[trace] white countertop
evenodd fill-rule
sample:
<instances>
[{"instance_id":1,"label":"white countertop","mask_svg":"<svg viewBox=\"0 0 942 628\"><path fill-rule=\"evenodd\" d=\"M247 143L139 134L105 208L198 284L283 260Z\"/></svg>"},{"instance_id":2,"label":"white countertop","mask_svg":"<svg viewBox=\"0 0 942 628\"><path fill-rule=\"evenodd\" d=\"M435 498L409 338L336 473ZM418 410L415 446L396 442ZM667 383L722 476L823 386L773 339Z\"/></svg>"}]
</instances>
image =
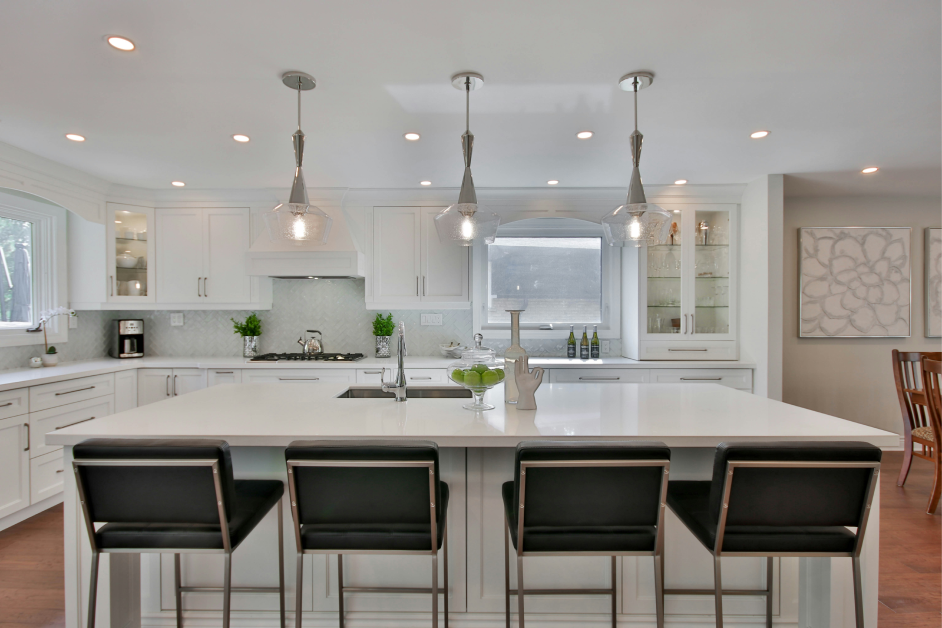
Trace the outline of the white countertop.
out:
<instances>
[{"instance_id":1,"label":"white countertop","mask_svg":"<svg viewBox=\"0 0 942 628\"><path fill-rule=\"evenodd\" d=\"M250 362L240 357L146 357L137 359L120 359L107 358L63 363L54 367L12 369L0 371L0 391L137 368L199 368L268 369L272 368L353 369L397 368L397 358L376 358L368 357L356 362ZM532 358L529 365L547 368L627 368L650 369L672 368L693 369L711 368L727 369L756 367L753 363L738 361L638 361L619 356L586 361L563 358ZM405 358L405 368L428 368L443 369L456 360L437 356L409 356Z\"/></svg>"},{"instance_id":2,"label":"white countertop","mask_svg":"<svg viewBox=\"0 0 942 628\"><path fill-rule=\"evenodd\" d=\"M443 447L513 447L523 439L660 440L672 447L714 447L722 441L833 440L860 440L879 446L898 446L898 435L718 385L650 384L544 384L537 392L537 411L522 411L503 403L501 386L487 392L485 400L498 407L493 410L475 413L461 408L466 399L413 399L401 404L389 399L341 399L335 397L352 385L323 383L299 384L286 388L280 383L220 385L59 430L45 436L48 445L73 445L89 438L222 438L233 446L285 446L295 439L338 438L360 439L397 438L433 440Z\"/></svg>"}]
</instances>

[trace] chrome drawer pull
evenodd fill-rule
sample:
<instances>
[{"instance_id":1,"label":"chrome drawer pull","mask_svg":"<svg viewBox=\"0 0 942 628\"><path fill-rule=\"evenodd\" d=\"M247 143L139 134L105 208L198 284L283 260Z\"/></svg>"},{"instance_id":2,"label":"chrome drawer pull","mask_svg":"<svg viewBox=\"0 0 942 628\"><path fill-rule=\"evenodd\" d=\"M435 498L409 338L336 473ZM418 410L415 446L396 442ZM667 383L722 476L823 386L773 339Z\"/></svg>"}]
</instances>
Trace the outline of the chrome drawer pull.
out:
<instances>
[{"instance_id":1,"label":"chrome drawer pull","mask_svg":"<svg viewBox=\"0 0 942 628\"><path fill-rule=\"evenodd\" d=\"M680 380L683 381L722 381L723 377L681 377Z\"/></svg>"},{"instance_id":2,"label":"chrome drawer pull","mask_svg":"<svg viewBox=\"0 0 942 628\"><path fill-rule=\"evenodd\" d=\"M26 428L26 446L24 450L22 451L29 451L31 446L30 441L30 433L29 424L24 422L23 427Z\"/></svg>"},{"instance_id":3,"label":"chrome drawer pull","mask_svg":"<svg viewBox=\"0 0 942 628\"><path fill-rule=\"evenodd\" d=\"M378 371L364 371L364 374L371 375L379 374L382 375L383 373L384 372L380 370Z\"/></svg>"},{"instance_id":4,"label":"chrome drawer pull","mask_svg":"<svg viewBox=\"0 0 942 628\"><path fill-rule=\"evenodd\" d=\"M13 405L13 403L12 401L4 404L0 404L0 408L5 407L7 407Z\"/></svg>"},{"instance_id":5,"label":"chrome drawer pull","mask_svg":"<svg viewBox=\"0 0 942 628\"><path fill-rule=\"evenodd\" d=\"M214 372L218 375L219 374L234 374L234 372L232 371L218 371Z\"/></svg>"},{"instance_id":6,"label":"chrome drawer pull","mask_svg":"<svg viewBox=\"0 0 942 628\"><path fill-rule=\"evenodd\" d=\"M97 386L92 386L88 387L64 392L59 392L55 393L55 396L65 395L83 391L90 390L94 389Z\"/></svg>"},{"instance_id":7,"label":"chrome drawer pull","mask_svg":"<svg viewBox=\"0 0 942 628\"><path fill-rule=\"evenodd\" d=\"M432 380L432 377L409 377L410 380Z\"/></svg>"},{"instance_id":8,"label":"chrome drawer pull","mask_svg":"<svg viewBox=\"0 0 942 628\"><path fill-rule=\"evenodd\" d=\"M620 380L620 377L604 377L598 376L600 377L579 377L579 380L590 381L615 381Z\"/></svg>"},{"instance_id":9,"label":"chrome drawer pull","mask_svg":"<svg viewBox=\"0 0 942 628\"><path fill-rule=\"evenodd\" d=\"M709 350L707 348L693 349L685 349L669 348L668 351L671 352L705 352Z\"/></svg>"},{"instance_id":10,"label":"chrome drawer pull","mask_svg":"<svg viewBox=\"0 0 942 628\"><path fill-rule=\"evenodd\" d=\"M97 417L93 416L86 419L75 422L64 426L56 427L55 430L59 430L92 420L96 418Z\"/></svg>"},{"instance_id":11,"label":"chrome drawer pull","mask_svg":"<svg viewBox=\"0 0 942 628\"><path fill-rule=\"evenodd\" d=\"M320 378L290 377L279 377L278 380L281 381L318 381Z\"/></svg>"},{"instance_id":12,"label":"chrome drawer pull","mask_svg":"<svg viewBox=\"0 0 942 628\"><path fill-rule=\"evenodd\" d=\"M60 469L56 470L57 475L59 473L63 473L64 471L63 469Z\"/></svg>"}]
</instances>

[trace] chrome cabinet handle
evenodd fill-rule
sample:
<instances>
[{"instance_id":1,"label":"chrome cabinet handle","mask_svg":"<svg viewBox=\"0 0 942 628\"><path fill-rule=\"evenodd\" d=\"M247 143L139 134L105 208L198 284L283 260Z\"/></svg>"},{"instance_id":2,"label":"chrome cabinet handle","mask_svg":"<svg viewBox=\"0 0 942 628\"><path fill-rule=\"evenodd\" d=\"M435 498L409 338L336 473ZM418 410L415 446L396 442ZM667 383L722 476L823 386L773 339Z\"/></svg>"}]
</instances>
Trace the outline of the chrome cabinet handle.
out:
<instances>
[{"instance_id":1,"label":"chrome cabinet handle","mask_svg":"<svg viewBox=\"0 0 942 628\"><path fill-rule=\"evenodd\" d=\"M173 396L177 396L178 395L177 390L177 385L176 387L178 375L174 375L173 378L173 383L172 388L173 392Z\"/></svg>"},{"instance_id":2,"label":"chrome cabinet handle","mask_svg":"<svg viewBox=\"0 0 942 628\"><path fill-rule=\"evenodd\" d=\"M690 315L691 319L691 335L695 335L695 314L691 313Z\"/></svg>"},{"instance_id":3,"label":"chrome cabinet handle","mask_svg":"<svg viewBox=\"0 0 942 628\"><path fill-rule=\"evenodd\" d=\"M312 378L300 377L279 377L278 380L281 381L319 381L319 378L316 377Z\"/></svg>"},{"instance_id":4,"label":"chrome cabinet handle","mask_svg":"<svg viewBox=\"0 0 942 628\"><path fill-rule=\"evenodd\" d=\"M201 277L198 277L197 283L198 285L198 297L202 297L203 296L202 293L200 283L202 279Z\"/></svg>"},{"instance_id":5,"label":"chrome cabinet handle","mask_svg":"<svg viewBox=\"0 0 942 628\"><path fill-rule=\"evenodd\" d=\"M410 377L407 379L414 380L432 380L432 377L420 377L416 376L414 377Z\"/></svg>"},{"instance_id":6,"label":"chrome cabinet handle","mask_svg":"<svg viewBox=\"0 0 942 628\"><path fill-rule=\"evenodd\" d=\"M204 276L203 281L203 296L204 298L208 297L208 287L207 289L208 283L208 278Z\"/></svg>"},{"instance_id":7,"label":"chrome cabinet handle","mask_svg":"<svg viewBox=\"0 0 942 628\"><path fill-rule=\"evenodd\" d=\"M0 408L5 407L7 407L13 405L13 403L12 401L4 404L0 404Z\"/></svg>"},{"instance_id":8,"label":"chrome cabinet handle","mask_svg":"<svg viewBox=\"0 0 942 628\"><path fill-rule=\"evenodd\" d=\"M579 377L578 380L589 381L616 381L621 379L617 376L613 377L607 377L600 376L596 377Z\"/></svg>"},{"instance_id":9,"label":"chrome cabinet handle","mask_svg":"<svg viewBox=\"0 0 942 628\"><path fill-rule=\"evenodd\" d=\"M684 314L684 321L683 334L687 334L687 314Z\"/></svg>"},{"instance_id":10,"label":"chrome cabinet handle","mask_svg":"<svg viewBox=\"0 0 942 628\"><path fill-rule=\"evenodd\" d=\"M214 372L218 375L219 374L232 374L235 372L231 371L218 371Z\"/></svg>"},{"instance_id":11,"label":"chrome cabinet handle","mask_svg":"<svg viewBox=\"0 0 942 628\"><path fill-rule=\"evenodd\" d=\"M112 275L108 277L110 278L109 282L111 289L111 297L114 297L114 290L115 284L113 275Z\"/></svg>"},{"instance_id":12,"label":"chrome cabinet handle","mask_svg":"<svg viewBox=\"0 0 942 628\"><path fill-rule=\"evenodd\" d=\"M30 435L29 424L24 422L23 427L25 428L26 432L26 446L23 451L29 451L30 449Z\"/></svg>"},{"instance_id":13,"label":"chrome cabinet handle","mask_svg":"<svg viewBox=\"0 0 942 628\"><path fill-rule=\"evenodd\" d=\"M370 375L379 374L381 375L385 372L382 370L378 370L380 371L364 371L364 374Z\"/></svg>"},{"instance_id":14,"label":"chrome cabinet handle","mask_svg":"<svg viewBox=\"0 0 942 628\"><path fill-rule=\"evenodd\" d=\"M96 418L97 417L93 416L86 419L82 420L66 425L58 427L55 428L55 430L65 429L65 428L92 420Z\"/></svg>"},{"instance_id":15,"label":"chrome cabinet handle","mask_svg":"<svg viewBox=\"0 0 942 628\"><path fill-rule=\"evenodd\" d=\"M60 470L56 470L56 472L57 474L62 473L65 471L62 469L58 469Z\"/></svg>"},{"instance_id":16,"label":"chrome cabinet handle","mask_svg":"<svg viewBox=\"0 0 942 628\"><path fill-rule=\"evenodd\" d=\"M416 296L419 296L419 276L416 276Z\"/></svg>"},{"instance_id":17,"label":"chrome cabinet handle","mask_svg":"<svg viewBox=\"0 0 942 628\"><path fill-rule=\"evenodd\" d=\"M422 280L422 296L427 296L426 280L426 276L423 275Z\"/></svg>"},{"instance_id":18,"label":"chrome cabinet handle","mask_svg":"<svg viewBox=\"0 0 942 628\"><path fill-rule=\"evenodd\" d=\"M540 330L553 330L553 325L551 324L541 324L539 327Z\"/></svg>"},{"instance_id":19,"label":"chrome cabinet handle","mask_svg":"<svg viewBox=\"0 0 942 628\"><path fill-rule=\"evenodd\" d=\"M167 376L166 385L166 396L171 396L170 385L171 376L169 375Z\"/></svg>"},{"instance_id":20,"label":"chrome cabinet handle","mask_svg":"<svg viewBox=\"0 0 942 628\"><path fill-rule=\"evenodd\" d=\"M55 393L55 396L65 395L83 391L90 390L94 389L97 386L89 386L91 387L82 388L69 391Z\"/></svg>"},{"instance_id":21,"label":"chrome cabinet handle","mask_svg":"<svg viewBox=\"0 0 942 628\"><path fill-rule=\"evenodd\" d=\"M723 377L681 377L680 380L683 381L722 381Z\"/></svg>"},{"instance_id":22,"label":"chrome cabinet handle","mask_svg":"<svg viewBox=\"0 0 942 628\"><path fill-rule=\"evenodd\" d=\"M679 348L669 348L668 351L671 352L705 352L709 350L706 348L691 348L687 349Z\"/></svg>"}]
</instances>

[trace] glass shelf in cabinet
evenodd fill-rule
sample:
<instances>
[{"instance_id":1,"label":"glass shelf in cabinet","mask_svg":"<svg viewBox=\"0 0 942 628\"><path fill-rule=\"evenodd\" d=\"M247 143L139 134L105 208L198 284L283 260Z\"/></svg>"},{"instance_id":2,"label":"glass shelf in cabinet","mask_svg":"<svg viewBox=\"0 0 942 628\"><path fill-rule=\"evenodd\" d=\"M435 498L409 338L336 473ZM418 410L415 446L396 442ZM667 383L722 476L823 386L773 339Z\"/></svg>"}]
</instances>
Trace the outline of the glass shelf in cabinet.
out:
<instances>
[{"instance_id":1,"label":"glass shelf in cabinet","mask_svg":"<svg viewBox=\"0 0 942 628\"><path fill-rule=\"evenodd\" d=\"M115 240L123 242L139 242L146 243L147 241L146 239L138 238L128 238L116 237Z\"/></svg>"},{"instance_id":2,"label":"glass shelf in cabinet","mask_svg":"<svg viewBox=\"0 0 942 628\"><path fill-rule=\"evenodd\" d=\"M696 279L701 280L723 279L729 279L729 276L697 276Z\"/></svg>"},{"instance_id":3,"label":"glass shelf in cabinet","mask_svg":"<svg viewBox=\"0 0 942 628\"><path fill-rule=\"evenodd\" d=\"M135 267L131 268L117 267L116 270L119 271L129 271L133 272L146 271L148 267L144 266L146 267Z\"/></svg>"},{"instance_id":4,"label":"glass shelf in cabinet","mask_svg":"<svg viewBox=\"0 0 942 628\"><path fill-rule=\"evenodd\" d=\"M708 245L700 244L696 244L696 249L708 249L712 248L716 249L725 248L729 248L729 244L706 244Z\"/></svg>"}]
</instances>

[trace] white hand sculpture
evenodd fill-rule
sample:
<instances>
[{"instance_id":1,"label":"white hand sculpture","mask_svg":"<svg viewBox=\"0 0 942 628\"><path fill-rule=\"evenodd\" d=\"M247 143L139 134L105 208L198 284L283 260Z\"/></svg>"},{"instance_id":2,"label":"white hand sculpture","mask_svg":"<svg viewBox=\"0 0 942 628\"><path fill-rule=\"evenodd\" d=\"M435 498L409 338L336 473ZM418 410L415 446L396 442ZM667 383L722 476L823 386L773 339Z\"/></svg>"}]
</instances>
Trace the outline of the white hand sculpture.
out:
<instances>
[{"instance_id":1,"label":"white hand sculpture","mask_svg":"<svg viewBox=\"0 0 942 628\"><path fill-rule=\"evenodd\" d=\"M537 367L530 371L528 364L528 356L515 360L514 371L515 382L518 390L518 401L516 405L518 410L536 410L535 392L541 384L544 372L543 368Z\"/></svg>"}]
</instances>

